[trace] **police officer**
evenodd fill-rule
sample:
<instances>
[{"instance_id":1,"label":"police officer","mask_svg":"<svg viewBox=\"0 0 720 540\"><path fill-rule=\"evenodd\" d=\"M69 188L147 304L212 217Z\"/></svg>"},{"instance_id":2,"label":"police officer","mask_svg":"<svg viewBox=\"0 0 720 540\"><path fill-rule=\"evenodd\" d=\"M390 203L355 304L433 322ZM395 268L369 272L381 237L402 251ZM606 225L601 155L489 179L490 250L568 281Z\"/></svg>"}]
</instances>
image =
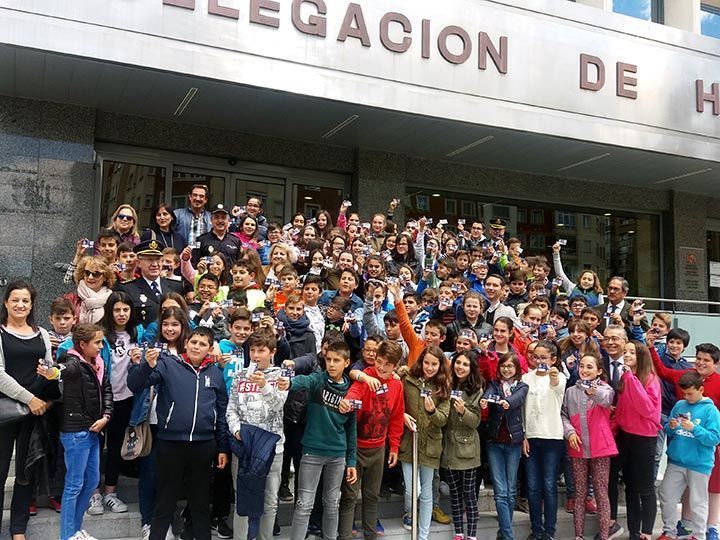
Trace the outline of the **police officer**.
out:
<instances>
[{"instance_id":1,"label":"police officer","mask_svg":"<svg viewBox=\"0 0 720 540\"><path fill-rule=\"evenodd\" d=\"M137 267L141 273L139 277L129 282L117 285L116 290L124 292L130 296L137 319L145 327L157 319L161 297L168 292L175 292L182 294L182 285L178 282L160 277L162 252L160 251L161 245L155 240L146 240L135 246L134 251L137 256Z\"/></svg>"},{"instance_id":2,"label":"police officer","mask_svg":"<svg viewBox=\"0 0 720 540\"><path fill-rule=\"evenodd\" d=\"M242 246L240 240L229 232L230 220L230 214L227 208L222 204L217 204L211 208L211 223L212 229L208 232L198 237L197 240L200 243L199 248L193 249L192 256L193 265L197 266L201 256L209 256L218 253L223 253L229 261L234 261L238 259L242 251Z\"/></svg>"}]
</instances>

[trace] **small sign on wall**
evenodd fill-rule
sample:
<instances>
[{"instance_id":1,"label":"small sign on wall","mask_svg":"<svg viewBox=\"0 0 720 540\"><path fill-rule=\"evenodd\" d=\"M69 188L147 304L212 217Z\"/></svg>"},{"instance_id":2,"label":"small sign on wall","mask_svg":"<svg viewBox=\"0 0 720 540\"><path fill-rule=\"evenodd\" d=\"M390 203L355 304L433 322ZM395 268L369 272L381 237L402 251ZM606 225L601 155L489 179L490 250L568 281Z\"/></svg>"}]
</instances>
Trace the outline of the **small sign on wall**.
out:
<instances>
[{"instance_id":1,"label":"small sign on wall","mask_svg":"<svg viewBox=\"0 0 720 540\"><path fill-rule=\"evenodd\" d=\"M705 271L705 250L701 248L680 247L678 251L679 258L678 265L678 290L688 292L699 292L704 291L706 286Z\"/></svg>"}]
</instances>

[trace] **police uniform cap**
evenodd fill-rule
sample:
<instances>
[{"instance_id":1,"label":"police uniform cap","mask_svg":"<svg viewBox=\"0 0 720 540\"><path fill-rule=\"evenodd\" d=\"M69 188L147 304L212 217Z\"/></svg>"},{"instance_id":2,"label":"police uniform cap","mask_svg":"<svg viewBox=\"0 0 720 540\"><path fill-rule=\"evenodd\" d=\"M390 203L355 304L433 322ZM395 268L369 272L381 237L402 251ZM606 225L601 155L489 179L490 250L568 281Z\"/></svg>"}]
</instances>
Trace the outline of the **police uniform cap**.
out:
<instances>
[{"instance_id":1,"label":"police uniform cap","mask_svg":"<svg viewBox=\"0 0 720 540\"><path fill-rule=\"evenodd\" d=\"M136 255L141 256L155 256L162 257L161 245L155 240L151 239L141 242L134 247L134 251Z\"/></svg>"},{"instance_id":2,"label":"police uniform cap","mask_svg":"<svg viewBox=\"0 0 720 540\"><path fill-rule=\"evenodd\" d=\"M496 218L490 221L490 227L494 229L502 229L507 227L507 221L501 218Z\"/></svg>"}]
</instances>

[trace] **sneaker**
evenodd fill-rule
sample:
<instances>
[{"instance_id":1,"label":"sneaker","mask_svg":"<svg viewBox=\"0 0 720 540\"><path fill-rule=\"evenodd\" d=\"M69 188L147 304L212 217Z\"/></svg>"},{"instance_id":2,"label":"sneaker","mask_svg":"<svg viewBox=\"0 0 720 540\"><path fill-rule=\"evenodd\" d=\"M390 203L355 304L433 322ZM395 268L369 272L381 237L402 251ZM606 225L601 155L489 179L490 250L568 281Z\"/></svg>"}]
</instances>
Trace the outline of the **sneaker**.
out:
<instances>
[{"instance_id":1,"label":"sneaker","mask_svg":"<svg viewBox=\"0 0 720 540\"><path fill-rule=\"evenodd\" d=\"M294 496L287 485L281 485L280 487L278 496L280 501L285 502L291 502L294 500Z\"/></svg>"},{"instance_id":2,"label":"sneaker","mask_svg":"<svg viewBox=\"0 0 720 540\"><path fill-rule=\"evenodd\" d=\"M524 513L529 513L529 509L528 500L525 498L518 497L516 501L516 507L515 505L516 510L517 510Z\"/></svg>"},{"instance_id":3,"label":"sneaker","mask_svg":"<svg viewBox=\"0 0 720 540\"><path fill-rule=\"evenodd\" d=\"M453 536L453 540L465 540L465 538L463 534L456 534Z\"/></svg>"},{"instance_id":4,"label":"sneaker","mask_svg":"<svg viewBox=\"0 0 720 540\"><path fill-rule=\"evenodd\" d=\"M149 540L150 536L150 524L146 524L142 526L142 540Z\"/></svg>"},{"instance_id":5,"label":"sneaker","mask_svg":"<svg viewBox=\"0 0 720 540\"><path fill-rule=\"evenodd\" d=\"M116 493L111 493L106 495L101 499L105 507L113 513L123 513L128 512L128 506L122 501L118 498Z\"/></svg>"},{"instance_id":6,"label":"sneaker","mask_svg":"<svg viewBox=\"0 0 720 540\"><path fill-rule=\"evenodd\" d=\"M360 538L361 535L357 528L357 527L354 522L352 526L352 530L351 534L352 538Z\"/></svg>"},{"instance_id":7,"label":"sneaker","mask_svg":"<svg viewBox=\"0 0 720 540\"><path fill-rule=\"evenodd\" d=\"M233 532L232 528L228 524L226 518L215 518L212 522L211 527L217 534L218 538L224 539L228 539L233 538Z\"/></svg>"},{"instance_id":8,"label":"sneaker","mask_svg":"<svg viewBox=\"0 0 720 540\"><path fill-rule=\"evenodd\" d=\"M385 535L385 531L383 526L379 520L379 518L377 519L376 528L376 535L379 536L383 536Z\"/></svg>"},{"instance_id":9,"label":"sneaker","mask_svg":"<svg viewBox=\"0 0 720 540\"><path fill-rule=\"evenodd\" d=\"M57 498L50 496L48 502L48 507L52 509L57 513L61 513L61 500L60 502Z\"/></svg>"},{"instance_id":10,"label":"sneaker","mask_svg":"<svg viewBox=\"0 0 720 540\"><path fill-rule=\"evenodd\" d=\"M29 506L29 515L32 516L36 516L38 512L36 503L35 502L31 502Z\"/></svg>"},{"instance_id":11,"label":"sneaker","mask_svg":"<svg viewBox=\"0 0 720 540\"><path fill-rule=\"evenodd\" d=\"M446 496L446 497L450 495L450 491L449 486L445 481L440 481L439 487L439 491L442 496Z\"/></svg>"},{"instance_id":12,"label":"sneaker","mask_svg":"<svg viewBox=\"0 0 720 540\"><path fill-rule=\"evenodd\" d=\"M173 526L170 526L167 531L165 540L176 540L177 538L173 532L172 527Z\"/></svg>"},{"instance_id":13,"label":"sneaker","mask_svg":"<svg viewBox=\"0 0 720 540\"><path fill-rule=\"evenodd\" d=\"M98 539L90 535L87 531L83 529L84 530L79 531L83 536L81 537L85 540L98 540Z\"/></svg>"},{"instance_id":14,"label":"sneaker","mask_svg":"<svg viewBox=\"0 0 720 540\"><path fill-rule=\"evenodd\" d=\"M682 523L682 521L678 521L676 527L677 531L677 535L678 537L685 536L689 536L692 534L693 530L689 528Z\"/></svg>"},{"instance_id":15,"label":"sneaker","mask_svg":"<svg viewBox=\"0 0 720 540\"><path fill-rule=\"evenodd\" d=\"M408 530L412 530L412 519L409 513L405 513L402 519L402 525L404 529Z\"/></svg>"},{"instance_id":16,"label":"sneaker","mask_svg":"<svg viewBox=\"0 0 720 540\"><path fill-rule=\"evenodd\" d=\"M659 536L657 540L675 540L675 537L671 536L668 532L664 531L663 532L660 536Z\"/></svg>"},{"instance_id":17,"label":"sneaker","mask_svg":"<svg viewBox=\"0 0 720 540\"><path fill-rule=\"evenodd\" d=\"M98 493L92 494L87 512L90 515L100 515L104 514L103 497Z\"/></svg>"},{"instance_id":18,"label":"sneaker","mask_svg":"<svg viewBox=\"0 0 720 540\"><path fill-rule=\"evenodd\" d=\"M281 532L281 527L280 527L276 515L276 517L273 528L273 537L277 537L280 536ZM232 530L231 532L231 536L227 538L232 538Z\"/></svg>"},{"instance_id":19,"label":"sneaker","mask_svg":"<svg viewBox=\"0 0 720 540\"><path fill-rule=\"evenodd\" d=\"M81 531L77 531L72 537L71 536L69 540L85 540L85 536L83 535Z\"/></svg>"},{"instance_id":20,"label":"sneaker","mask_svg":"<svg viewBox=\"0 0 720 540\"><path fill-rule=\"evenodd\" d=\"M617 538L624 533L624 528L616 521L615 523L611 525L608 531L608 540L612 540L615 538Z\"/></svg>"},{"instance_id":21,"label":"sneaker","mask_svg":"<svg viewBox=\"0 0 720 540\"><path fill-rule=\"evenodd\" d=\"M565 509L566 512L572 514L573 512L574 514L575 504L574 498L568 498L566 502Z\"/></svg>"},{"instance_id":22,"label":"sneaker","mask_svg":"<svg viewBox=\"0 0 720 540\"><path fill-rule=\"evenodd\" d=\"M709 527L706 532L706 540L720 540L720 536L716 527Z\"/></svg>"},{"instance_id":23,"label":"sneaker","mask_svg":"<svg viewBox=\"0 0 720 540\"><path fill-rule=\"evenodd\" d=\"M322 539L323 537L322 529L316 525L312 524L309 524L308 527L307 531L306 538L309 536L314 536L318 537Z\"/></svg>"},{"instance_id":24,"label":"sneaker","mask_svg":"<svg viewBox=\"0 0 720 540\"><path fill-rule=\"evenodd\" d=\"M450 524L452 520L439 506L435 506L432 511L432 520L438 523L443 524Z\"/></svg>"},{"instance_id":25,"label":"sneaker","mask_svg":"<svg viewBox=\"0 0 720 540\"><path fill-rule=\"evenodd\" d=\"M585 509L586 513L592 515L596 515L598 512L597 506L596 502L594 498L588 498L585 502Z\"/></svg>"}]
</instances>

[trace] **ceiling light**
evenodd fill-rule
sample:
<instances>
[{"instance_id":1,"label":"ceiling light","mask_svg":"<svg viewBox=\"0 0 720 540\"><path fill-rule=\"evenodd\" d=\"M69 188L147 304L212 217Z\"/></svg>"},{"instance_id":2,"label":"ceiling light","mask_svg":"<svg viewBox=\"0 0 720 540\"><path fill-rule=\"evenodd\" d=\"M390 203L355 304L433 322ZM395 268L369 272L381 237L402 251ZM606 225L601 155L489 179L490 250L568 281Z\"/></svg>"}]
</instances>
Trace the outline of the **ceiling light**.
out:
<instances>
[{"instance_id":1,"label":"ceiling light","mask_svg":"<svg viewBox=\"0 0 720 540\"><path fill-rule=\"evenodd\" d=\"M584 160L573 163L557 169L558 172L563 171L593 162L607 157L611 155L611 153L604 153Z\"/></svg>"},{"instance_id":2,"label":"ceiling light","mask_svg":"<svg viewBox=\"0 0 720 540\"><path fill-rule=\"evenodd\" d=\"M442 195L439 193L434 193L433 192L432 197L439 197Z\"/></svg>"},{"instance_id":3,"label":"ceiling light","mask_svg":"<svg viewBox=\"0 0 720 540\"><path fill-rule=\"evenodd\" d=\"M452 151L446 154L446 157L453 157L459 154L482 144L492 140L496 137L489 135L481 139L475 141L469 144Z\"/></svg>"},{"instance_id":4,"label":"ceiling light","mask_svg":"<svg viewBox=\"0 0 720 540\"><path fill-rule=\"evenodd\" d=\"M313 198L309 196L305 196L304 199L305 200L312 200Z\"/></svg>"},{"instance_id":5,"label":"ceiling light","mask_svg":"<svg viewBox=\"0 0 720 540\"><path fill-rule=\"evenodd\" d=\"M702 174L709 172L713 170L712 168L707 168L699 170L671 177L656 181L655 184L660 184L676 180L694 176Z\"/></svg>"},{"instance_id":6,"label":"ceiling light","mask_svg":"<svg viewBox=\"0 0 720 540\"><path fill-rule=\"evenodd\" d=\"M562 223L557 223L557 225L555 226L560 227L564 227L564 224Z\"/></svg>"},{"instance_id":7,"label":"ceiling light","mask_svg":"<svg viewBox=\"0 0 720 540\"><path fill-rule=\"evenodd\" d=\"M328 139L352 123L359 118L360 115L354 114L343 121L331 129L322 136L323 139Z\"/></svg>"},{"instance_id":8,"label":"ceiling light","mask_svg":"<svg viewBox=\"0 0 720 540\"><path fill-rule=\"evenodd\" d=\"M630 230L626 232L629 234L634 234L635 232L634 230Z\"/></svg>"},{"instance_id":9,"label":"ceiling light","mask_svg":"<svg viewBox=\"0 0 720 540\"><path fill-rule=\"evenodd\" d=\"M607 213L602 214L606 217L608 217L612 216L612 213L607 212Z\"/></svg>"},{"instance_id":10,"label":"ceiling light","mask_svg":"<svg viewBox=\"0 0 720 540\"><path fill-rule=\"evenodd\" d=\"M173 116L180 116L184 113L186 108L193 99L198 91L198 88L193 87L189 89L189 90L185 96L181 101L175 111Z\"/></svg>"}]
</instances>

